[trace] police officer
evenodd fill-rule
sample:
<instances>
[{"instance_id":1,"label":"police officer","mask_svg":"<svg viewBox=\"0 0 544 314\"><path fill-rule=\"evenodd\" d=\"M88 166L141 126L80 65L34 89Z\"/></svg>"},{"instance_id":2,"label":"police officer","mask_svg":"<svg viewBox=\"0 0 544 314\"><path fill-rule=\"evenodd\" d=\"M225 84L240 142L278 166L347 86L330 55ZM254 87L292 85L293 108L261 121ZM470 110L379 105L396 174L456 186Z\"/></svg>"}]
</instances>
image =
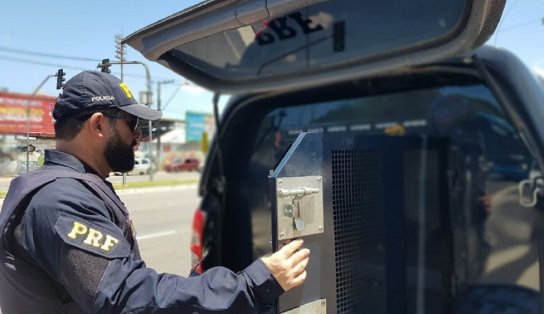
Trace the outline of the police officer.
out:
<instances>
[{"instance_id":1,"label":"police officer","mask_svg":"<svg viewBox=\"0 0 544 314\"><path fill-rule=\"evenodd\" d=\"M36 171L20 176L13 180L0 214L0 303L3 313L252 313L264 307L286 291L305 282L309 251L302 248L302 241L293 241L272 255L258 259L238 274L221 267L212 268L200 276L187 278L169 274L160 274L145 265L140 256L128 213L111 186L105 179L111 171L126 172L134 167L134 151L140 139L138 127L139 119L156 120L160 118L160 113L137 103L127 85L110 74L86 70L67 81L62 93L57 99L53 112L57 144L55 150L46 150L44 167Z\"/></svg>"}]
</instances>

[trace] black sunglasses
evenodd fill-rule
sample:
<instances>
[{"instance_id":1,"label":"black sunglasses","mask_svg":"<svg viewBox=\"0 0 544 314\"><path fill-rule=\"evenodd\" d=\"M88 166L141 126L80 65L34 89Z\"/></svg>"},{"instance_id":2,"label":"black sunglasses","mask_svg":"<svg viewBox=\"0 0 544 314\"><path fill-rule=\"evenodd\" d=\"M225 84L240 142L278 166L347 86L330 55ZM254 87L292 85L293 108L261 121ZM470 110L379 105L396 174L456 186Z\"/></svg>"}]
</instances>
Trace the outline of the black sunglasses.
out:
<instances>
[{"instance_id":1,"label":"black sunglasses","mask_svg":"<svg viewBox=\"0 0 544 314\"><path fill-rule=\"evenodd\" d=\"M129 128L132 132L136 131L138 127L139 123L139 118L135 116L128 116L124 115L116 114L103 113L103 115L109 118L114 119L122 119L126 121Z\"/></svg>"}]
</instances>

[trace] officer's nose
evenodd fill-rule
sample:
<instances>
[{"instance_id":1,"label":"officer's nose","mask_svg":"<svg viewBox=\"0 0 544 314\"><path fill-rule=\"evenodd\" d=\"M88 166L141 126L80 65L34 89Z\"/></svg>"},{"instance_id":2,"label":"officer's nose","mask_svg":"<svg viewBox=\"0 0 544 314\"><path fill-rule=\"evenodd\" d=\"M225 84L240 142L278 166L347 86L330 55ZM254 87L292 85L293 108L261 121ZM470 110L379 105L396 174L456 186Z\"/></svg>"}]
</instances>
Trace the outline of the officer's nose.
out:
<instances>
[{"instance_id":1,"label":"officer's nose","mask_svg":"<svg viewBox=\"0 0 544 314\"><path fill-rule=\"evenodd\" d=\"M137 143L138 144L140 143L142 135L141 130L138 128L137 128L133 131L133 135L134 139Z\"/></svg>"}]
</instances>

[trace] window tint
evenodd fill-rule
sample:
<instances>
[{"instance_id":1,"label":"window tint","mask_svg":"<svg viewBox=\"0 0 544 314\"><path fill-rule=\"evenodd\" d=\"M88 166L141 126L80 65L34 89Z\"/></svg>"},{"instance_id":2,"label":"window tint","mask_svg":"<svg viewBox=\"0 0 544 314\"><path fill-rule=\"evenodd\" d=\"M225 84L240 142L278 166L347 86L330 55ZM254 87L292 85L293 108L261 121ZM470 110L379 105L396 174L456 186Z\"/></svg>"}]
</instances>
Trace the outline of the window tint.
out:
<instances>
[{"instance_id":1,"label":"window tint","mask_svg":"<svg viewBox=\"0 0 544 314\"><path fill-rule=\"evenodd\" d=\"M181 45L170 52L172 56L185 60L194 67L217 77L225 77L236 80L259 76L265 76L310 70L320 70L329 66L348 65L352 62L365 62L373 59L402 53L415 47L439 41L457 32L457 27L462 24L467 6L466 1L434 0L416 0L410 1L388 0L379 1L365 0L335 0L317 4L272 20L266 20L260 23L241 27Z\"/></svg>"},{"instance_id":2,"label":"window tint","mask_svg":"<svg viewBox=\"0 0 544 314\"><path fill-rule=\"evenodd\" d=\"M488 89L480 85L473 86L452 86L379 95L277 109L269 113L264 120L267 125L261 127L261 132L268 132L272 123L276 131L281 133L282 141L291 142L302 130L318 132L360 132L370 135L407 135L424 133L429 135L454 136L460 141L472 141L477 139L459 137L460 133L472 132L486 138L488 143L480 143L488 149L501 146L496 145L497 141L506 142L517 146L511 149L516 151L521 143L510 124L505 120L504 115ZM480 129L480 123L487 126Z\"/></svg>"}]
</instances>

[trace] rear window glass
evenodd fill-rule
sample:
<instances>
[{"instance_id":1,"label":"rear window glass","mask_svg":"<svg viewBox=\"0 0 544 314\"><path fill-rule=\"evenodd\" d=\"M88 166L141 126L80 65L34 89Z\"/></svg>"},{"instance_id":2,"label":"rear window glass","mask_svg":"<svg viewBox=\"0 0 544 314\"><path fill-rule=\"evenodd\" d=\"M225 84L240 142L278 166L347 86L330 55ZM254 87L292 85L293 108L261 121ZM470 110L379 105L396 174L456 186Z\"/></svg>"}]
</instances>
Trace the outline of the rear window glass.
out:
<instances>
[{"instance_id":1,"label":"rear window glass","mask_svg":"<svg viewBox=\"0 0 544 314\"><path fill-rule=\"evenodd\" d=\"M242 79L249 77L264 76L303 71L310 69L318 71L329 66L348 65L355 61L359 62L404 53L412 48L427 44L431 41L435 44L455 34L462 23L467 7L466 1L434 0L418 0L410 1L388 0L381 1L363 0L358 1L344 0L334 0L317 4L272 20L242 27L214 35L179 46L169 52L172 56L185 60L194 67L217 77L228 77L233 80Z\"/></svg>"},{"instance_id":2,"label":"rear window glass","mask_svg":"<svg viewBox=\"0 0 544 314\"><path fill-rule=\"evenodd\" d=\"M387 94L290 107L277 109L269 113L265 121L277 124L273 127L280 133L283 141L290 144L301 131L324 132L359 132L370 135L405 135L425 133L431 135L459 136L458 132L472 132L480 137L488 152L501 149L499 143L510 142L513 150L527 151L511 125L505 118L494 97L486 87L481 85L471 85L469 86L451 86ZM477 141L475 137L462 139L468 141ZM261 127L262 130L271 130L269 125Z\"/></svg>"}]
</instances>

